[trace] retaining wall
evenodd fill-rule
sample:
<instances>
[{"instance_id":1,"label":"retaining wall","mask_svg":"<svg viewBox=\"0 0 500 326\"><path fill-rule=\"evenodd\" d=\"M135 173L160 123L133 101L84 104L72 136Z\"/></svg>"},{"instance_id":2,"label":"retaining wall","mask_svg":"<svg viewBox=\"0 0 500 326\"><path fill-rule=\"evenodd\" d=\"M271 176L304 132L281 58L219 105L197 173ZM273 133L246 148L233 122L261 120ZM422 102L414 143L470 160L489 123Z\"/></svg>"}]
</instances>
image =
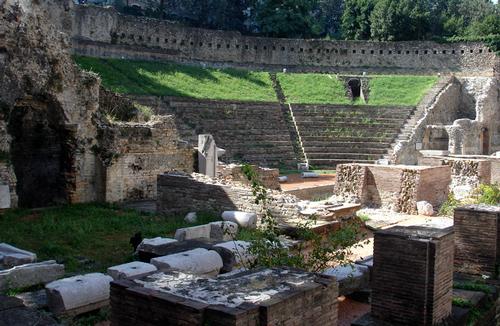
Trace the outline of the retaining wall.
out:
<instances>
[{"instance_id":1,"label":"retaining wall","mask_svg":"<svg viewBox=\"0 0 500 326\"><path fill-rule=\"evenodd\" d=\"M170 22L147 18L121 15L112 8L107 8L88 6L76 6L73 17L72 31L74 52L81 55L135 59L222 63L238 66L273 67L299 67L304 70L311 68L353 71L381 71L406 72L459 71L492 75L494 66L499 63L496 55L482 43L475 42L444 44L417 41L402 42L335 41L312 39L285 39L245 36L237 32L219 31L179 26Z\"/></svg>"}]
</instances>

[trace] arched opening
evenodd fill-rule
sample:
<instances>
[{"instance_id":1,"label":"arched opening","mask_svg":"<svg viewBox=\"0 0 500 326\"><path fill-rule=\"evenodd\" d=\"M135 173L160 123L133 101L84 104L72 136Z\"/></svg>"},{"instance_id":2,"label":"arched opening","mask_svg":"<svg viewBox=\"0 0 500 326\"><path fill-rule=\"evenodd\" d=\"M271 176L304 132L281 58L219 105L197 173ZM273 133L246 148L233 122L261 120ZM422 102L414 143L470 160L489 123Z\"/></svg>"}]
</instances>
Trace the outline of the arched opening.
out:
<instances>
[{"instance_id":1,"label":"arched opening","mask_svg":"<svg viewBox=\"0 0 500 326\"><path fill-rule=\"evenodd\" d=\"M359 79L350 79L347 84L348 85L348 89L350 96L352 99L356 99L360 97L361 95L361 83Z\"/></svg>"},{"instance_id":2,"label":"arched opening","mask_svg":"<svg viewBox=\"0 0 500 326\"><path fill-rule=\"evenodd\" d=\"M490 149L490 139L489 132L488 128L482 128L481 133L482 155L489 155Z\"/></svg>"},{"instance_id":3,"label":"arched opening","mask_svg":"<svg viewBox=\"0 0 500 326\"><path fill-rule=\"evenodd\" d=\"M65 128L64 123L63 111L57 102L45 99L28 98L17 102L11 114L9 122L9 131L12 136L11 149L11 157L17 179L17 191L19 198L19 207L38 207L68 203L68 183L73 165L72 137L70 132Z\"/></svg>"},{"instance_id":4,"label":"arched opening","mask_svg":"<svg viewBox=\"0 0 500 326\"><path fill-rule=\"evenodd\" d=\"M422 143L422 149L427 150L436 150L447 151L449 148L449 136L447 130L442 126L427 126L424 135Z\"/></svg>"}]
</instances>

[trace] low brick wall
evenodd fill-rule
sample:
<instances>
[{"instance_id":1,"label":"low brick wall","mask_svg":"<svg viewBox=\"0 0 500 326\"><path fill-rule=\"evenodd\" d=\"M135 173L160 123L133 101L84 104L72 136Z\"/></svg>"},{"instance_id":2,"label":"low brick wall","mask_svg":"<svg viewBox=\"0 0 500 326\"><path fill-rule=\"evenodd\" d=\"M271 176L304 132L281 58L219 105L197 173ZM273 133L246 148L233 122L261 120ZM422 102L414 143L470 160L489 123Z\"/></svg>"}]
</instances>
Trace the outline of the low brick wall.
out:
<instances>
[{"instance_id":1,"label":"low brick wall","mask_svg":"<svg viewBox=\"0 0 500 326\"><path fill-rule=\"evenodd\" d=\"M500 218L500 207L481 205L468 205L455 209L454 215L455 243L455 270L459 272L469 274L494 276L497 266L500 261L500 230L499 226Z\"/></svg>"},{"instance_id":2,"label":"low brick wall","mask_svg":"<svg viewBox=\"0 0 500 326\"><path fill-rule=\"evenodd\" d=\"M217 213L221 213L226 210L237 210L241 211L254 212L261 216L263 212L263 208L261 204L256 204L252 188L241 183L225 181L220 179L212 179L200 174L193 173L193 174L168 173L158 175L158 191L157 206L158 212L168 215L175 215L184 214L191 211L211 211ZM295 204L299 201L296 197L276 191L268 190L268 208L270 208L273 216L279 219L286 219L299 217L299 211Z\"/></svg>"},{"instance_id":3,"label":"low brick wall","mask_svg":"<svg viewBox=\"0 0 500 326\"><path fill-rule=\"evenodd\" d=\"M111 324L123 326L148 325L214 325L225 326L292 325L337 325L338 311L337 305L338 287L335 278L295 270L281 269L266 269L249 271L209 282L203 279L193 278L187 275L173 272L165 274L159 273L137 281L117 281L111 283Z\"/></svg>"},{"instance_id":4,"label":"low brick wall","mask_svg":"<svg viewBox=\"0 0 500 326\"><path fill-rule=\"evenodd\" d=\"M251 183L246 176L243 171L243 165L229 164L231 165L222 165L222 164L217 167L217 177L225 180L232 181L240 182L247 185L251 185ZM253 165L253 168L257 176L258 181L265 187L269 189L276 190L281 190L281 186L279 182L279 169L275 169L265 168Z\"/></svg>"},{"instance_id":5,"label":"low brick wall","mask_svg":"<svg viewBox=\"0 0 500 326\"><path fill-rule=\"evenodd\" d=\"M417 227L394 227L389 229L375 232L374 239L374 259L372 285L372 302L371 309L373 317L387 322L404 325L433 325L438 324L451 315L452 305L453 267L453 253L454 249L453 232L451 228L445 230Z\"/></svg>"},{"instance_id":6,"label":"low brick wall","mask_svg":"<svg viewBox=\"0 0 500 326\"><path fill-rule=\"evenodd\" d=\"M448 187L451 181L451 172L449 166L426 167L422 166L387 165L357 164L350 165L340 165L337 169L337 181L335 194L348 200L359 200L363 205L389 208L396 211L412 214L417 213L416 202L421 201L429 201L436 210L448 197Z\"/></svg>"}]
</instances>

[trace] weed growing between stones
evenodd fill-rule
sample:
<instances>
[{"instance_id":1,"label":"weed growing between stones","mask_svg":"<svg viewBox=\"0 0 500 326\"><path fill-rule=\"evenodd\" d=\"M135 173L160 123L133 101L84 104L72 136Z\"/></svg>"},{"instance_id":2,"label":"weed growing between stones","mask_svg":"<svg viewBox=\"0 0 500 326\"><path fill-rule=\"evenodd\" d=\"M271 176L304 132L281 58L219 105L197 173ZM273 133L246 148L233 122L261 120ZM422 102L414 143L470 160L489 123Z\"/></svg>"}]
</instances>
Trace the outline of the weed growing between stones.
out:
<instances>
[{"instance_id":1,"label":"weed growing between stones","mask_svg":"<svg viewBox=\"0 0 500 326\"><path fill-rule=\"evenodd\" d=\"M462 200L457 200L451 192L449 195L447 201L443 203L439 210L439 215L446 216L453 216L454 209L460 206L468 204L479 204L496 205L500 205L500 186L497 184L487 185L489 184L480 184L475 190L471 196Z\"/></svg>"},{"instance_id":2,"label":"weed growing between stones","mask_svg":"<svg viewBox=\"0 0 500 326\"><path fill-rule=\"evenodd\" d=\"M314 217L296 226L298 238L302 241L295 248L290 248L281 234L278 222L267 205L269 199L267 195L267 189L261 185L253 167L245 164L242 171L251 183L255 202L263 207L262 219L259 229L252 233L252 242L248 252L256 258L250 266L244 266L248 268L261 267L274 267L285 266L303 269L314 272L322 271L333 263L344 265L351 263L350 257L354 248L360 247L367 243L366 241L361 244L357 243L364 235L360 232L361 222L353 222L345 223L340 230L326 236L322 236L312 231L311 227L317 222ZM308 246L306 253L305 242Z\"/></svg>"}]
</instances>

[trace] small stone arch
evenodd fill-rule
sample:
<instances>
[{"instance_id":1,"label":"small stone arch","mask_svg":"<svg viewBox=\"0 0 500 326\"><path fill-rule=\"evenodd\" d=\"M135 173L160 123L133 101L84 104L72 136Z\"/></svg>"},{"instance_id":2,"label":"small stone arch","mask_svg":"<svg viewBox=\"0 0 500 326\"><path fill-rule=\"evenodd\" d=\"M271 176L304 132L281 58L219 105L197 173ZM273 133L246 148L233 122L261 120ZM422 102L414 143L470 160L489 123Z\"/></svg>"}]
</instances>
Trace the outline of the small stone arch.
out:
<instances>
[{"instance_id":1,"label":"small stone arch","mask_svg":"<svg viewBox=\"0 0 500 326\"><path fill-rule=\"evenodd\" d=\"M347 85L348 91L350 96L352 100L354 100L361 97L362 92L361 87L361 80L357 78L352 78L348 80Z\"/></svg>"}]
</instances>

